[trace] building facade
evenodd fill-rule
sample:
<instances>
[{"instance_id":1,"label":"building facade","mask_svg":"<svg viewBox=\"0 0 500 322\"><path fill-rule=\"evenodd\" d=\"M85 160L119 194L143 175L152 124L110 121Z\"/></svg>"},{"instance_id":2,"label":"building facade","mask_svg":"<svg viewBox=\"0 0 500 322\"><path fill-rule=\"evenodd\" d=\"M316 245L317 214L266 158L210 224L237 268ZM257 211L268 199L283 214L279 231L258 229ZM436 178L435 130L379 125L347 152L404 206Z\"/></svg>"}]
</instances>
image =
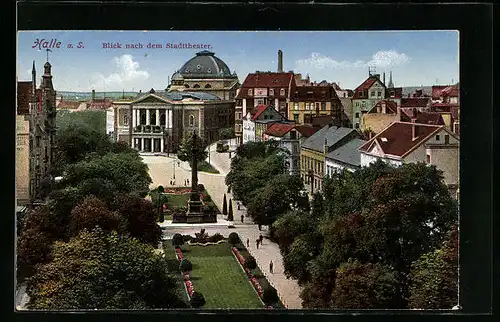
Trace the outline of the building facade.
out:
<instances>
[{"instance_id":1,"label":"building facade","mask_svg":"<svg viewBox=\"0 0 500 322\"><path fill-rule=\"evenodd\" d=\"M16 121L16 171L15 175L16 189L16 201L18 206L24 206L30 201L30 163L29 140L30 130L29 126L30 122L30 117L29 117L33 86L31 81L17 82L17 98Z\"/></svg>"},{"instance_id":2,"label":"building facade","mask_svg":"<svg viewBox=\"0 0 500 322\"><path fill-rule=\"evenodd\" d=\"M292 119L298 124L311 124L313 116L318 116L331 115L334 119L334 121L337 126L341 125L343 121L342 104L333 86L332 85L322 86L317 85L315 86L296 86L291 96L288 113L290 119Z\"/></svg>"},{"instance_id":3,"label":"building facade","mask_svg":"<svg viewBox=\"0 0 500 322\"><path fill-rule=\"evenodd\" d=\"M394 122L388 127L359 148L361 155L361 166L367 166L371 163L379 159L394 166L399 166L405 163L411 163L424 162L430 165L435 165L437 169L442 170L444 177L444 182L449 188L453 196L457 196L459 184L459 138L443 125L435 125L406 122Z\"/></svg>"},{"instance_id":4,"label":"building facade","mask_svg":"<svg viewBox=\"0 0 500 322\"><path fill-rule=\"evenodd\" d=\"M352 120L353 128L361 128L362 118L362 113L368 111L379 101L386 97L386 87L380 78L380 74L370 74L368 78L359 86L354 90L354 94L352 100L352 114L353 112Z\"/></svg>"},{"instance_id":5,"label":"building facade","mask_svg":"<svg viewBox=\"0 0 500 322\"><path fill-rule=\"evenodd\" d=\"M271 105L260 105L255 107L248 111L243 120L243 136L242 145L248 142L259 141L264 141L265 139L264 135L269 126L270 126L274 123L294 123L289 121Z\"/></svg>"},{"instance_id":6,"label":"building facade","mask_svg":"<svg viewBox=\"0 0 500 322\"><path fill-rule=\"evenodd\" d=\"M48 61L44 65L44 71L39 88L36 88L36 75L35 62L33 62L32 77L32 97L30 106L29 137L30 165L30 187L29 192L31 203L36 204L43 202L42 186L51 182L52 178L51 170L56 146L56 92L53 88L51 70L51 65Z\"/></svg>"},{"instance_id":7,"label":"building facade","mask_svg":"<svg viewBox=\"0 0 500 322\"><path fill-rule=\"evenodd\" d=\"M202 92L174 91L157 93L153 88L149 93L144 94L131 101L114 101L114 112L115 136L117 141L123 141L127 142L136 149L143 152L156 152L160 153L171 152L176 152L185 133L196 130L199 136L210 143L220 140L220 130L234 127L234 102L230 100L223 100L212 94Z\"/></svg>"}]
</instances>

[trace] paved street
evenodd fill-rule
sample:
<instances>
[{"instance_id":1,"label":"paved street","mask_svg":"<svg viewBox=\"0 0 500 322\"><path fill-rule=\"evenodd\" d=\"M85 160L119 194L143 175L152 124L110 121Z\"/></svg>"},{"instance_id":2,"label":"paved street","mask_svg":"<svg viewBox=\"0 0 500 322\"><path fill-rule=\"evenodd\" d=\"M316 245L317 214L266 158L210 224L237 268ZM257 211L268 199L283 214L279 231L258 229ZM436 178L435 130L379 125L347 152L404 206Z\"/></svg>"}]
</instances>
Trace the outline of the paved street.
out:
<instances>
[{"instance_id":1,"label":"paved street","mask_svg":"<svg viewBox=\"0 0 500 322\"><path fill-rule=\"evenodd\" d=\"M276 288L283 303L290 309L302 308L301 301L299 297L300 288L295 280L285 278L282 260L278 245L265 239L263 244L257 250L255 242L261 233L265 237L267 233L267 227L263 227L261 232L247 215L245 209L237 210L237 203L233 200L234 224L235 228L230 228L226 225L208 225L204 227L209 234L218 232L226 236L235 230L246 245L246 239L250 240L248 250L255 258L259 266L270 283ZM156 187L160 184L168 187L175 170L176 186L182 186L186 178L191 178L189 163L180 161L180 167L172 157L143 155L143 159L150 169L150 175L153 181L151 187ZM222 210L223 196L226 192L227 199L232 198L232 194L227 192L227 188L225 184L225 175L229 172L230 166L229 153L215 153L215 145L211 145L210 162L221 174L211 174L199 172L199 183L203 184L218 207ZM201 226L195 225L193 227L165 225L165 238L171 237L174 233L193 234L200 231ZM273 263L274 273L270 274L269 265L271 259ZM241 215L245 217L241 224ZM224 222L221 217L220 223Z\"/></svg>"}]
</instances>

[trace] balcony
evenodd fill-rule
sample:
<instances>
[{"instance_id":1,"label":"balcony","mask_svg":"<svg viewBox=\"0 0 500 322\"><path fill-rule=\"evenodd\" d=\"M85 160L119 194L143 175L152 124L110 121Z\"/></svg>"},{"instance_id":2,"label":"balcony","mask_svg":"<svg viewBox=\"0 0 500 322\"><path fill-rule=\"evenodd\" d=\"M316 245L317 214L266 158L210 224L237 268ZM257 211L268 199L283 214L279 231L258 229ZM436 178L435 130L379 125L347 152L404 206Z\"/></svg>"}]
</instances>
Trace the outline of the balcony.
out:
<instances>
[{"instance_id":1,"label":"balcony","mask_svg":"<svg viewBox=\"0 0 500 322\"><path fill-rule=\"evenodd\" d=\"M134 133L148 133L163 134L166 129L166 127L165 126L155 125L137 125L133 130Z\"/></svg>"}]
</instances>

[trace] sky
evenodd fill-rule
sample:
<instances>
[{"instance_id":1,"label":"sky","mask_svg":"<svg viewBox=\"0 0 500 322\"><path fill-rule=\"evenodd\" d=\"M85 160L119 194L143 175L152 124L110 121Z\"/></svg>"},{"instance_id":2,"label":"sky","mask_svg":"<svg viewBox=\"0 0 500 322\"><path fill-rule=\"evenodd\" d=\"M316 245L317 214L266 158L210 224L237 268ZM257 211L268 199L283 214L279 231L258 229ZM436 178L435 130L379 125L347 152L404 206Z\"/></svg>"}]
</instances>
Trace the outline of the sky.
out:
<instances>
[{"instance_id":1,"label":"sky","mask_svg":"<svg viewBox=\"0 0 500 322\"><path fill-rule=\"evenodd\" d=\"M378 74L386 73L386 83L390 77L388 72L392 70L394 86L427 86L457 82L459 78L459 31L316 31L312 32L288 31L257 32L127 31L19 31L17 46L17 75L19 81L30 80L33 60L36 66L38 84L43 71L43 65L48 58L42 39L54 44L60 42L60 48L52 48L48 55L52 67L53 83L56 91L75 91L88 92L94 89L98 91L146 91L152 88L161 89L167 88L169 77L201 49L166 48L167 44L201 44L225 62L231 70L236 72L241 84L248 74L257 71L277 71L277 53L280 48L283 52L283 67L285 71L291 70L304 76L309 75L312 81L322 81L337 82L342 88L355 89L368 77L368 67L373 66ZM103 48L104 43L120 43L123 48ZM143 48L125 48L126 44L141 44ZM160 44L163 48L146 48L149 43Z\"/></svg>"}]
</instances>

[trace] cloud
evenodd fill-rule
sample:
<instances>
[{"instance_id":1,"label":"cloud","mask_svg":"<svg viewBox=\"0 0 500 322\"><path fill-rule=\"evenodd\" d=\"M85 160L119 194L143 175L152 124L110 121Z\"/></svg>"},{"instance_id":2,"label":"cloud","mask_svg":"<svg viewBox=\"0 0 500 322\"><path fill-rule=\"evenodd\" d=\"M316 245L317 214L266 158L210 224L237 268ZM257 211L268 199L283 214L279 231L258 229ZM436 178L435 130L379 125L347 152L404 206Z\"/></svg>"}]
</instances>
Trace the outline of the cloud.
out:
<instances>
[{"instance_id":1,"label":"cloud","mask_svg":"<svg viewBox=\"0 0 500 322\"><path fill-rule=\"evenodd\" d=\"M94 80L92 87L96 89L110 89L119 90L125 87L129 87L135 84L138 85L137 82L141 82L149 78L149 73L144 70L140 70L140 66L138 62L134 61L132 56L128 54L125 54L119 57L115 57L112 62L116 65L117 71L105 77L102 73L96 73L93 78Z\"/></svg>"},{"instance_id":2,"label":"cloud","mask_svg":"<svg viewBox=\"0 0 500 322\"><path fill-rule=\"evenodd\" d=\"M353 61L344 60L340 61L316 52L311 53L311 57L304 59L300 59L295 62L297 67L304 70L311 69L354 69L365 68L369 66L384 67L389 67L403 64L409 61L410 57L403 53L399 53L393 50L387 51L379 51L375 53L370 61L359 60Z\"/></svg>"}]
</instances>

